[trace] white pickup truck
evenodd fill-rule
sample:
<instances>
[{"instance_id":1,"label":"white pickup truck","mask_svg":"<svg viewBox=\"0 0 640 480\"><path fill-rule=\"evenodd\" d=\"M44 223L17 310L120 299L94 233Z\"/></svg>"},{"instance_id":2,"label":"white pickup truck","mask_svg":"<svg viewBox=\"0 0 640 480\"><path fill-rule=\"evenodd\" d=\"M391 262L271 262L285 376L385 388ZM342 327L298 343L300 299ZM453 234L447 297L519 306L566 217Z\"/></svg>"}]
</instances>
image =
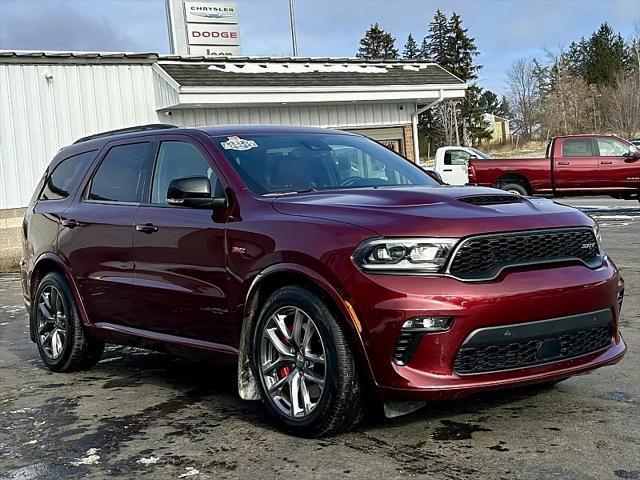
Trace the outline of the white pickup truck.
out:
<instances>
[{"instance_id":1,"label":"white pickup truck","mask_svg":"<svg viewBox=\"0 0 640 480\"><path fill-rule=\"evenodd\" d=\"M485 153L477 149L469 147L453 146L440 147L436 152L435 159L434 171L439 174L442 179L446 184L455 185L465 185L469 182L467 170L468 160L471 158L479 158L490 159L491 157Z\"/></svg>"}]
</instances>

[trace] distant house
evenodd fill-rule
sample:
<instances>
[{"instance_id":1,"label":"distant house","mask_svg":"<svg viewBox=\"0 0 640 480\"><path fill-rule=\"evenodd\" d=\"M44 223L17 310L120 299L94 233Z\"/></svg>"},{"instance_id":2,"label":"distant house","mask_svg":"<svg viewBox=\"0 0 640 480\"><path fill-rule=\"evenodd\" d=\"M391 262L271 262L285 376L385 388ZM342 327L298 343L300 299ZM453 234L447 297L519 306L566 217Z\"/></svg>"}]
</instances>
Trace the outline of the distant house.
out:
<instances>
[{"instance_id":1,"label":"distant house","mask_svg":"<svg viewBox=\"0 0 640 480\"><path fill-rule=\"evenodd\" d=\"M496 115L487 113L488 114L484 114L484 119L488 124L488 129L491 133L491 137L487 143L492 144L506 144L510 139L511 134L510 132L509 119L504 118Z\"/></svg>"}]
</instances>

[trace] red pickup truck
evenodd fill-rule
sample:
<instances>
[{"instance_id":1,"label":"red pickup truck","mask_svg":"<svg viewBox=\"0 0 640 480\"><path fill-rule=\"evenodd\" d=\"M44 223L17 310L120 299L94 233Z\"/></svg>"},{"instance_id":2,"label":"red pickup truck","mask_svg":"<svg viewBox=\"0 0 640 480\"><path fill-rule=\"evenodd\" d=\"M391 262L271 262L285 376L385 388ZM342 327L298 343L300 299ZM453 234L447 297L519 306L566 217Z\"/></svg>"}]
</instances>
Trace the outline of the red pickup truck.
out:
<instances>
[{"instance_id":1,"label":"red pickup truck","mask_svg":"<svg viewBox=\"0 0 640 480\"><path fill-rule=\"evenodd\" d=\"M553 138L548 144L545 158L495 159L471 158L468 164L469 184L496 187L521 195L531 195L536 194L554 196L606 194L618 198L640 200L640 151L631 143L619 137L610 135L573 135Z\"/></svg>"}]
</instances>

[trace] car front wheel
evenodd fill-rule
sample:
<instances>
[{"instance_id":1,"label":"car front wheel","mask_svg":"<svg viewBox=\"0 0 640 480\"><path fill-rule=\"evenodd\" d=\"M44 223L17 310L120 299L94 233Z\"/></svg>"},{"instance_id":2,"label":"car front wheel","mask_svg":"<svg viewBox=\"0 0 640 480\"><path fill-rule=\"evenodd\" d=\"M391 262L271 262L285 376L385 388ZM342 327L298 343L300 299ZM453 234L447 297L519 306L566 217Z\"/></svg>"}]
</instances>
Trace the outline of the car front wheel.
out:
<instances>
[{"instance_id":1,"label":"car front wheel","mask_svg":"<svg viewBox=\"0 0 640 480\"><path fill-rule=\"evenodd\" d=\"M352 428L362 417L361 386L359 380L357 364L342 325L323 301L309 290L295 286L288 286L276 291L266 302L261 311L253 337L253 368L260 385L263 400L268 410L285 430L297 435L315 437L333 434Z\"/></svg>"}]
</instances>

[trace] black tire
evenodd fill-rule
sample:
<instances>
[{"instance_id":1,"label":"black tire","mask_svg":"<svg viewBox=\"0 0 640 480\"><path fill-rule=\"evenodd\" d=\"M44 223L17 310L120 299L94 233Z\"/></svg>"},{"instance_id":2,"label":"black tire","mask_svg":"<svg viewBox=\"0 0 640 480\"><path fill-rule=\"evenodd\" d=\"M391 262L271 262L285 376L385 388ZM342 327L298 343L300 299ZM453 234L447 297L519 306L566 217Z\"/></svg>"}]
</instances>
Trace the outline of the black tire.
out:
<instances>
[{"instance_id":1,"label":"black tire","mask_svg":"<svg viewBox=\"0 0 640 480\"><path fill-rule=\"evenodd\" d=\"M500 189L522 196L526 196L529 194L527 190L523 185L516 183L505 183L507 184L502 184L500 185Z\"/></svg>"},{"instance_id":2,"label":"black tire","mask_svg":"<svg viewBox=\"0 0 640 480\"><path fill-rule=\"evenodd\" d=\"M278 290L269 297L261 310L254 332L252 344L252 369L260 386L262 399L267 409L282 429L292 434L305 437L317 437L331 435L351 429L361 421L364 416L362 397L362 386L359 379L358 367L353 350L348 341L345 329L325 303L317 296L304 288L296 286L287 286ZM263 335L269 320L277 312L290 307L300 309L312 319L316 333L321 336L326 362L323 369L325 377L324 389L313 410L303 418L294 418L282 412L268 393L266 383L261 371L261 350L264 346Z\"/></svg>"},{"instance_id":3,"label":"black tire","mask_svg":"<svg viewBox=\"0 0 640 480\"><path fill-rule=\"evenodd\" d=\"M50 272L40 282L32 302L31 315L31 320L36 337L36 343L42 360L50 370L57 372L70 372L88 369L94 366L101 358L104 348L103 342L87 336L79 314L73 294L67 280L59 272ZM53 288L59 295L59 299L62 303L65 319L64 323L66 331L59 354L54 357L47 350L43 344L43 338L39 331L39 323L42 317L40 301L44 292L51 292Z\"/></svg>"}]
</instances>

